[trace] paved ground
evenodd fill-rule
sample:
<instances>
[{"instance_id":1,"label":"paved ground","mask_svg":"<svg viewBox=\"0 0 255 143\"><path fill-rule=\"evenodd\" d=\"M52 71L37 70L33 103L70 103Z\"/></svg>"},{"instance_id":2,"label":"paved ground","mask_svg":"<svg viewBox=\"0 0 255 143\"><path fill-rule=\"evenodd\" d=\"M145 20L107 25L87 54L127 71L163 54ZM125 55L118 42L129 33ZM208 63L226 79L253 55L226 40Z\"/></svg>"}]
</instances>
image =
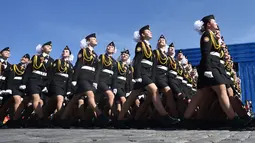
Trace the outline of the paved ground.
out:
<instances>
[{"instance_id":1,"label":"paved ground","mask_svg":"<svg viewBox=\"0 0 255 143\"><path fill-rule=\"evenodd\" d=\"M217 130L200 131L194 130L176 130L172 131L140 130L119 130L97 129L92 130L80 129L0 129L0 142L7 143L15 142L16 143L20 142L31 143L73 143L71 142L80 143L84 142L103 143L172 143L170 142L177 143L192 142L196 143L219 142L228 142L232 143L239 142L246 142L255 143L255 131L239 131Z\"/></svg>"}]
</instances>

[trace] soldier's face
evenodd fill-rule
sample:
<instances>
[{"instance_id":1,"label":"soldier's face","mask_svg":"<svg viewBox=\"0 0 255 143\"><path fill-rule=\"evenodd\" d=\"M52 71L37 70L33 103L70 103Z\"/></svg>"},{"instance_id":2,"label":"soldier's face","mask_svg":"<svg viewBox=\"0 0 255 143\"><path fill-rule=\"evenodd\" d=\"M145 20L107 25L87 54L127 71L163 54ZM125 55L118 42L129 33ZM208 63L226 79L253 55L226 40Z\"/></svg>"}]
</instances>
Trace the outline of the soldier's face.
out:
<instances>
[{"instance_id":1,"label":"soldier's face","mask_svg":"<svg viewBox=\"0 0 255 143\"><path fill-rule=\"evenodd\" d=\"M230 59L230 55L228 53L226 56L225 54L225 59L228 60Z\"/></svg>"},{"instance_id":2,"label":"soldier's face","mask_svg":"<svg viewBox=\"0 0 255 143\"><path fill-rule=\"evenodd\" d=\"M181 59L179 60L183 59L183 53L178 53L178 59Z\"/></svg>"},{"instance_id":3,"label":"soldier's face","mask_svg":"<svg viewBox=\"0 0 255 143\"><path fill-rule=\"evenodd\" d=\"M25 57L22 57L20 61L22 64L25 64L29 62L29 59Z\"/></svg>"},{"instance_id":4,"label":"soldier's face","mask_svg":"<svg viewBox=\"0 0 255 143\"><path fill-rule=\"evenodd\" d=\"M158 41L159 47L164 47L166 44L166 40L164 38L160 38Z\"/></svg>"},{"instance_id":5,"label":"soldier's face","mask_svg":"<svg viewBox=\"0 0 255 143\"><path fill-rule=\"evenodd\" d=\"M107 53L113 54L115 50L115 47L113 46L107 46Z\"/></svg>"},{"instance_id":6,"label":"soldier's face","mask_svg":"<svg viewBox=\"0 0 255 143\"><path fill-rule=\"evenodd\" d=\"M142 34L145 40L150 40L152 37L152 32L151 31L147 29L147 30L144 31L143 34Z\"/></svg>"},{"instance_id":7,"label":"soldier's face","mask_svg":"<svg viewBox=\"0 0 255 143\"><path fill-rule=\"evenodd\" d=\"M192 69L191 74L190 72L191 76L195 76L197 72L197 70L196 69Z\"/></svg>"},{"instance_id":8,"label":"soldier's face","mask_svg":"<svg viewBox=\"0 0 255 143\"><path fill-rule=\"evenodd\" d=\"M228 56L229 54L227 50L225 50L224 53L225 56Z\"/></svg>"},{"instance_id":9,"label":"soldier's face","mask_svg":"<svg viewBox=\"0 0 255 143\"><path fill-rule=\"evenodd\" d=\"M47 53L48 55L52 50L52 46L50 45L45 45L43 48L43 52Z\"/></svg>"},{"instance_id":10,"label":"soldier's face","mask_svg":"<svg viewBox=\"0 0 255 143\"><path fill-rule=\"evenodd\" d=\"M62 57L69 57L70 55L70 51L68 50L63 50L62 55Z\"/></svg>"},{"instance_id":11,"label":"soldier's face","mask_svg":"<svg viewBox=\"0 0 255 143\"><path fill-rule=\"evenodd\" d=\"M89 42L92 47L95 47L98 43L96 38L95 37L91 37L90 39L89 37Z\"/></svg>"},{"instance_id":12,"label":"soldier's face","mask_svg":"<svg viewBox=\"0 0 255 143\"><path fill-rule=\"evenodd\" d=\"M216 30L218 29L218 26L215 20L213 19L211 19L209 23L208 22L208 26L211 28L209 29Z\"/></svg>"},{"instance_id":13,"label":"soldier's face","mask_svg":"<svg viewBox=\"0 0 255 143\"><path fill-rule=\"evenodd\" d=\"M194 70L193 72L192 70L190 73L191 76L194 76L195 74Z\"/></svg>"},{"instance_id":14,"label":"soldier's face","mask_svg":"<svg viewBox=\"0 0 255 143\"><path fill-rule=\"evenodd\" d=\"M187 72L188 71L192 70L192 66L193 65L189 64L188 65L186 68Z\"/></svg>"},{"instance_id":15,"label":"soldier's face","mask_svg":"<svg viewBox=\"0 0 255 143\"><path fill-rule=\"evenodd\" d=\"M129 57L129 54L123 53L121 56L122 61L127 61Z\"/></svg>"},{"instance_id":16,"label":"soldier's face","mask_svg":"<svg viewBox=\"0 0 255 143\"><path fill-rule=\"evenodd\" d=\"M3 51L1 54L3 57L8 58L10 57L10 51Z\"/></svg>"},{"instance_id":17,"label":"soldier's face","mask_svg":"<svg viewBox=\"0 0 255 143\"><path fill-rule=\"evenodd\" d=\"M174 54L175 47L174 49L174 47L170 47L168 48L168 52L170 55Z\"/></svg>"}]
</instances>

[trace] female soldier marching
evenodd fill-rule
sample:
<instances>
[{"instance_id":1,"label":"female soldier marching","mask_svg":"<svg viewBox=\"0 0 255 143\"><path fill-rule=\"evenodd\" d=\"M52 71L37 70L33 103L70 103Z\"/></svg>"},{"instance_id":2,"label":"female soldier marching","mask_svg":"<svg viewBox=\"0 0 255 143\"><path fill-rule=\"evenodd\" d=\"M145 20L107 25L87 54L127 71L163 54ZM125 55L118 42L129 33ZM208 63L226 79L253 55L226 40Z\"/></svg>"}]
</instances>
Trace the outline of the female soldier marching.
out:
<instances>
[{"instance_id":1,"label":"female soldier marching","mask_svg":"<svg viewBox=\"0 0 255 143\"><path fill-rule=\"evenodd\" d=\"M166 111L163 106L162 102L161 102L158 90L155 84L154 83L154 76L155 76L153 71L153 61L154 59L152 50L149 41L152 37L152 34L150 30L149 25L143 26L140 30L135 32L135 40L138 42L136 46L134 61L134 78L136 82L132 91L128 99L125 103L118 117L118 121L123 121L124 117L132 103L133 103L139 94L145 89L148 91L152 99L154 106L159 113L160 115L160 119L161 123L165 126L170 126L168 125L174 124L178 122L178 120L171 118ZM123 125L123 122L117 122Z\"/></svg>"},{"instance_id":2,"label":"female soldier marching","mask_svg":"<svg viewBox=\"0 0 255 143\"><path fill-rule=\"evenodd\" d=\"M121 55L118 60L117 65L117 73L116 79L114 85L115 85L114 89L117 89L116 97L117 107L117 111L119 112L121 111L121 107L126 101L126 94L129 92L128 89L130 83L128 82L132 82L132 75L131 77L132 72L129 67L130 65L130 60L129 56L130 56L129 50L123 50L122 52L121 50Z\"/></svg>"},{"instance_id":3,"label":"female soldier marching","mask_svg":"<svg viewBox=\"0 0 255 143\"><path fill-rule=\"evenodd\" d=\"M8 75L7 84L6 82L7 89L11 94L9 95L12 95L5 104L9 104L5 106L10 108L12 104L13 110L13 111L11 115L13 115L9 121L7 122L7 126L9 127L13 127L21 125L19 122L17 122L20 117L21 113L24 108L22 106L22 99L24 96L24 91L20 90L19 87L22 83L22 79L27 65L29 62L30 58L29 54L25 54L21 59L19 64L15 64L11 65L9 74ZM2 111L4 108L1 109L1 110Z\"/></svg>"},{"instance_id":4,"label":"female soldier marching","mask_svg":"<svg viewBox=\"0 0 255 143\"><path fill-rule=\"evenodd\" d=\"M94 111L102 126L106 125L108 123L108 119L105 118L101 111L97 106L95 99L94 91L95 91L97 87L96 78L96 71L98 63L97 58L98 58L96 52L95 54L94 47L97 45L96 34L94 33L85 37L81 42L82 49L79 51L78 56L74 69L74 73L72 81L72 85L77 87L75 95L68 104L64 112L61 117L61 120L64 120L65 127L67 127L70 125L70 121L66 120L72 109L80 98L82 96L87 97L88 103L91 109Z\"/></svg>"},{"instance_id":5,"label":"female soldier marching","mask_svg":"<svg viewBox=\"0 0 255 143\"><path fill-rule=\"evenodd\" d=\"M9 74L11 65L8 61L8 59L10 56L10 49L11 48L7 47L3 49L2 49L0 53L0 97L2 101L1 102L6 106L1 107L0 114L0 121L4 121L3 120L5 116L4 113L7 109L8 108L7 105L9 104L4 104L8 99L8 95L11 95L10 90L7 90L6 92L6 86L7 78Z\"/></svg>"},{"instance_id":6,"label":"female soldier marching","mask_svg":"<svg viewBox=\"0 0 255 143\"><path fill-rule=\"evenodd\" d=\"M195 23L200 23L200 28L198 28L199 31L203 33L201 37L200 44L202 59L201 58L198 74L199 74L197 88L199 89L197 90L202 90L206 88L210 88L215 91L218 97L221 106L223 110L232 123L235 123L236 121L240 121L239 123L245 124L248 122L241 120L236 120L238 119L235 115L235 113L231 105L227 94L226 87L225 85L230 83L229 82L224 75L219 67L220 67L220 51L221 46L217 39L216 40L215 32L218 28L215 19L213 15L210 15L203 18L202 21ZM193 97L184 115L185 118L190 118L194 112L195 109L201 100L203 96L199 91L198 91L196 96L193 96Z\"/></svg>"},{"instance_id":7,"label":"female soldier marching","mask_svg":"<svg viewBox=\"0 0 255 143\"><path fill-rule=\"evenodd\" d=\"M182 90L182 84L183 76L182 78L183 73L183 69L182 67L177 60L174 59L174 56L170 56L172 55L175 48L173 43L172 42L169 46L168 51L168 57L169 61L168 66L168 84L172 90L173 94L174 96L175 94L177 104L177 108L179 113L179 117L182 117L184 112L186 108L185 95L183 91ZM180 53L181 51L177 52Z\"/></svg>"},{"instance_id":8,"label":"female soldier marching","mask_svg":"<svg viewBox=\"0 0 255 143\"><path fill-rule=\"evenodd\" d=\"M157 49L153 51L155 58L156 58L154 64L156 77L155 78L155 83L160 90L165 96L166 102L166 106L168 109L168 113L173 116L176 117L178 117L178 113L176 109L176 105L175 100L174 100L172 91L169 85L168 84L168 77L167 79L168 71L169 59L166 53L166 49L164 48L168 48L165 37L162 34L158 40Z\"/></svg>"},{"instance_id":9,"label":"female soldier marching","mask_svg":"<svg viewBox=\"0 0 255 143\"><path fill-rule=\"evenodd\" d=\"M64 97L70 95L71 93L71 84L73 73L73 66L71 62L73 60L73 56L71 53L71 51L67 45L63 50L62 54L60 59L55 60L53 64L53 71L52 69L53 75L53 79L50 84L49 93L50 98L51 98L46 106L47 106L45 112L45 118L49 118L47 117L56 110L55 114L55 118L59 118L60 112L62 108L64 100Z\"/></svg>"},{"instance_id":10,"label":"female soldier marching","mask_svg":"<svg viewBox=\"0 0 255 143\"><path fill-rule=\"evenodd\" d=\"M52 50L52 42L50 41L42 45L43 46L39 45L35 48L39 54L38 55L34 55L31 60L31 64L30 62L27 67L24 75L22 80L22 84L19 89L25 90L27 86L28 94L28 95L32 97L32 100L33 108L40 121L42 119L43 115L41 96L42 92L48 92L48 87L50 82L52 78L52 67L54 60L49 55ZM37 124L40 125L40 124L41 123Z\"/></svg>"},{"instance_id":11,"label":"female soldier marching","mask_svg":"<svg viewBox=\"0 0 255 143\"><path fill-rule=\"evenodd\" d=\"M117 91L118 90L114 88L115 86L114 84L116 79L116 75L117 69L116 64L116 60L112 57L115 52L116 54L116 47L113 41L110 43L109 43L106 49L106 53L99 56L98 60L98 65L96 73L96 81L98 84L98 90L108 97L108 107L107 112L108 110L108 116L111 117L113 109L114 99L114 97Z\"/></svg>"}]
</instances>

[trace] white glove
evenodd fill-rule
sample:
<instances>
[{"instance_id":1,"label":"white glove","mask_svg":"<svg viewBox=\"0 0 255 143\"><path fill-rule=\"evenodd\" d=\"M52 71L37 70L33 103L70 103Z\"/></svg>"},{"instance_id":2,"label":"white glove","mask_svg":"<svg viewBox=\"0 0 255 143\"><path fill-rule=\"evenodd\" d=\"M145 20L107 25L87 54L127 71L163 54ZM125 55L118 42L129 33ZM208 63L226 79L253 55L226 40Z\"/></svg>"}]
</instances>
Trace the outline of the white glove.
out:
<instances>
[{"instance_id":1,"label":"white glove","mask_svg":"<svg viewBox=\"0 0 255 143\"><path fill-rule=\"evenodd\" d=\"M209 78L213 78L213 75L211 71L205 71L204 73L204 77L205 76Z\"/></svg>"},{"instance_id":2,"label":"white glove","mask_svg":"<svg viewBox=\"0 0 255 143\"><path fill-rule=\"evenodd\" d=\"M26 85L22 85L20 86L19 87L20 90L25 90L26 89Z\"/></svg>"},{"instance_id":3,"label":"white glove","mask_svg":"<svg viewBox=\"0 0 255 143\"><path fill-rule=\"evenodd\" d=\"M0 96L3 92L2 89L1 91L0 89Z\"/></svg>"},{"instance_id":4,"label":"white glove","mask_svg":"<svg viewBox=\"0 0 255 143\"><path fill-rule=\"evenodd\" d=\"M144 98L144 94L140 95L138 97L139 99Z\"/></svg>"},{"instance_id":5,"label":"white glove","mask_svg":"<svg viewBox=\"0 0 255 143\"><path fill-rule=\"evenodd\" d=\"M66 96L64 99L65 101L69 101L69 100Z\"/></svg>"},{"instance_id":6,"label":"white glove","mask_svg":"<svg viewBox=\"0 0 255 143\"><path fill-rule=\"evenodd\" d=\"M128 97L129 96L131 92L127 92L129 93L126 93L126 97Z\"/></svg>"},{"instance_id":7,"label":"white glove","mask_svg":"<svg viewBox=\"0 0 255 143\"><path fill-rule=\"evenodd\" d=\"M116 96L117 92L117 89L113 89L113 92Z\"/></svg>"},{"instance_id":8,"label":"white glove","mask_svg":"<svg viewBox=\"0 0 255 143\"><path fill-rule=\"evenodd\" d=\"M47 87L43 87L45 88L42 90L42 92L47 93L48 93L48 91Z\"/></svg>"},{"instance_id":9,"label":"white glove","mask_svg":"<svg viewBox=\"0 0 255 143\"><path fill-rule=\"evenodd\" d=\"M66 95L70 95L71 93L72 92L67 92Z\"/></svg>"},{"instance_id":10,"label":"white glove","mask_svg":"<svg viewBox=\"0 0 255 143\"><path fill-rule=\"evenodd\" d=\"M12 90L8 89L4 91L4 94L12 94Z\"/></svg>"},{"instance_id":11,"label":"white glove","mask_svg":"<svg viewBox=\"0 0 255 143\"><path fill-rule=\"evenodd\" d=\"M93 83L93 85L97 90L97 86L98 84L97 83Z\"/></svg>"},{"instance_id":12,"label":"white glove","mask_svg":"<svg viewBox=\"0 0 255 143\"><path fill-rule=\"evenodd\" d=\"M141 83L142 82L142 78L137 78L139 79L135 79L135 81Z\"/></svg>"},{"instance_id":13,"label":"white glove","mask_svg":"<svg viewBox=\"0 0 255 143\"><path fill-rule=\"evenodd\" d=\"M72 85L75 86L76 86L77 82L76 81L72 81Z\"/></svg>"}]
</instances>

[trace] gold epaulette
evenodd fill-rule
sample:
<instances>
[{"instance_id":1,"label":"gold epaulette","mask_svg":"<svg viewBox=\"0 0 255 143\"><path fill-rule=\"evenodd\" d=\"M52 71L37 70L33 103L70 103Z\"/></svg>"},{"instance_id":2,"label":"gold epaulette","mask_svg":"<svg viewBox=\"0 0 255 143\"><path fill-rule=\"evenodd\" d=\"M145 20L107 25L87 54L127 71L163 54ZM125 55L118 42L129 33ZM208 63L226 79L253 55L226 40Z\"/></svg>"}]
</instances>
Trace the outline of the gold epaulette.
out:
<instances>
[{"instance_id":1,"label":"gold epaulette","mask_svg":"<svg viewBox=\"0 0 255 143\"><path fill-rule=\"evenodd\" d=\"M220 50L220 58L223 58L224 56L224 51L222 50Z\"/></svg>"},{"instance_id":2,"label":"gold epaulette","mask_svg":"<svg viewBox=\"0 0 255 143\"><path fill-rule=\"evenodd\" d=\"M105 54L102 54L102 64L106 66L107 67L112 65L112 59L108 57L109 60L108 63L105 57Z\"/></svg>"},{"instance_id":3,"label":"gold epaulette","mask_svg":"<svg viewBox=\"0 0 255 143\"><path fill-rule=\"evenodd\" d=\"M148 51L144 42L140 42L142 43L142 49L144 50L142 50L145 57L147 58L151 58L152 56L152 51L150 50Z\"/></svg>"},{"instance_id":4,"label":"gold epaulette","mask_svg":"<svg viewBox=\"0 0 255 143\"><path fill-rule=\"evenodd\" d=\"M83 55L82 53L83 59L84 60L88 62L92 61L94 59L92 53L89 57L87 54L86 48L82 49L83 51L82 50Z\"/></svg>"},{"instance_id":5,"label":"gold epaulette","mask_svg":"<svg viewBox=\"0 0 255 143\"><path fill-rule=\"evenodd\" d=\"M176 70L177 65L176 61L173 60L171 56L170 58L169 56L170 64L173 70Z\"/></svg>"},{"instance_id":6,"label":"gold epaulette","mask_svg":"<svg viewBox=\"0 0 255 143\"><path fill-rule=\"evenodd\" d=\"M156 50L157 57L157 61L158 60L160 64L165 65L167 62L167 57L164 57L162 58L160 53L159 50Z\"/></svg>"},{"instance_id":7,"label":"gold epaulette","mask_svg":"<svg viewBox=\"0 0 255 143\"><path fill-rule=\"evenodd\" d=\"M216 40L215 42L214 33L210 31L210 37L212 41L212 43L215 49L218 50L222 47L221 46Z\"/></svg>"},{"instance_id":8,"label":"gold epaulette","mask_svg":"<svg viewBox=\"0 0 255 143\"><path fill-rule=\"evenodd\" d=\"M119 61L118 64L119 65L117 65L119 73L122 75L124 75L126 73L126 69L124 67L122 63L121 65Z\"/></svg>"},{"instance_id":9,"label":"gold epaulette","mask_svg":"<svg viewBox=\"0 0 255 143\"><path fill-rule=\"evenodd\" d=\"M15 63L12 67L12 69L16 75L23 75L25 71L25 68L22 67L22 65L20 71L18 67Z\"/></svg>"},{"instance_id":10,"label":"gold epaulette","mask_svg":"<svg viewBox=\"0 0 255 143\"><path fill-rule=\"evenodd\" d=\"M43 66L45 68L43 63L44 59L44 57L41 57L40 60L41 60L39 66L37 62L38 62L38 55L34 55L33 60L33 68L37 70L41 68Z\"/></svg>"},{"instance_id":11,"label":"gold epaulette","mask_svg":"<svg viewBox=\"0 0 255 143\"><path fill-rule=\"evenodd\" d=\"M59 72L63 73L67 73L68 67L67 68L67 64L65 61L64 64L63 68L62 65L61 59L58 59L57 66Z\"/></svg>"}]
</instances>

